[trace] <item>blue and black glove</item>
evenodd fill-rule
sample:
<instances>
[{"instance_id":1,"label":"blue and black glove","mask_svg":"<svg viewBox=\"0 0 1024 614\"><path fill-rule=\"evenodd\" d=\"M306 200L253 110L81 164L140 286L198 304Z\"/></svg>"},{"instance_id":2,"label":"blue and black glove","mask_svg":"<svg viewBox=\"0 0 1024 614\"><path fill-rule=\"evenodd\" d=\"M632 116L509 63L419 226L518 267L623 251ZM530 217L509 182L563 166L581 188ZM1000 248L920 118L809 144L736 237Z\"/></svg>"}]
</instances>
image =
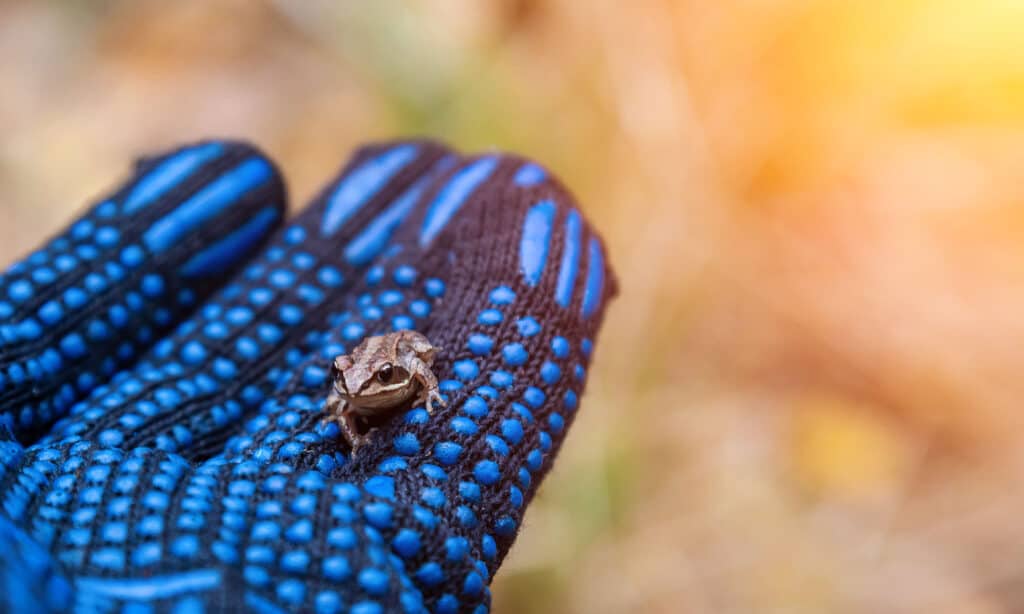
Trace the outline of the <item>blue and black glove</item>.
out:
<instances>
[{"instance_id":1,"label":"blue and black glove","mask_svg":"<svg viewBox=\"0 0 1024 614\"><path fill-rule=\"evenodd\" d=\"M562 186L534 163L509 155L461 156L433 142L406 142L364 148L302 214L279 230L286 199L281 178L268 159L247 145L210 141L139 162L134 178L0 278L0 608L126 612L222 610L348 612L486 611L491 600L488 585L520 528L524 510L550 466L578 409L596 333L615 285L600 242ZM442 350L433 366L448 406L404 411L375 425L370 442L352 454L335 423L323 424L331 361L370 336L403 329L419 330Z\"/></svg>"}]
</instances>

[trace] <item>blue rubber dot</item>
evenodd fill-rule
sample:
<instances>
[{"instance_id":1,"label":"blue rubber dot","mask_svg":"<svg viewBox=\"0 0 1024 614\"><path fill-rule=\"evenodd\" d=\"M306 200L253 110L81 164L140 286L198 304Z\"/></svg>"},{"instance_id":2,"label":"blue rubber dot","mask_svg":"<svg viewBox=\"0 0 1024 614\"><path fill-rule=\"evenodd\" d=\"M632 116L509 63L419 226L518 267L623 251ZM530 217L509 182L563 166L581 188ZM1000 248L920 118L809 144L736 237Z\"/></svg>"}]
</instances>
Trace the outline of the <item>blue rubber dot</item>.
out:
<instances>
[{"instance_id":1,"label":"blue rubber dot","mask_svg":"<svg viewBox=\"0 0 1024 614\"><path fill-rule=\"evenodd\" d=\"M109 227L102 227L96 231L94 238L99 245L103 247L109 247L117 243L120 237L119 233L115 228Z\"/></svg>"},{"instance_id":2,"label":"blue rubber dot","mask_svg":"<svg viewBox=\"0 0 1024 614\"><path fill-rule=\"evenodd\" d=\"M196 365L202 362L206 357L207 353L205 347L197 341L193 340L186 343L181 352L181 359L187 364Z\"/></svg>"},{"instance_id":3,"label":"blue rubber dot","mask_svg":"<svg viewBox=\"0 0 1024 614\"><path fill-rule=\"evenodd\" d=\"M391 524L392 512L391 506L385 503L376 502L367 504L364 508L363 514L367 521L373 526L379 529L384 529L389 528Z\"/></svg>"},{"instance_id":4,"label":"blue rubber dot","mask_svg":"<svg viewBox=\"0 0 1024 614\"><path fill-rule=\"evenodd\" d=\"M294 605L302 604L305 594L305 585L302 581L292 578L280 582L277 587L277 595L283 602Z\"/></svg>"},{"instance_id":5,"label":"blue rubber dot","mask_svg":"<svg viewBox=\"0 0 1024 614\"><path fill-rule=\"evenodd\" d=\"M447 479L447 473L440 467L436 465L427 463L421 466L421 472L430 479L436 481L443 481Z\"/></svg>"},{"instance_id":6,"label":"blue rubber dot","mask_svg":"<svg viewBox=\"0 0 1024 614\"><path fill-rule=\"evenodd\" d=\"M131 245L122 250L120 257L121 263L128 267L133 268L141 264L144 259L144 252L138 245Z\"/></svg>"},{"instance_id":7,"label":"blue rubber dot","mask_svg":"<svg viewBox=\"0 0 1024 614\"><path fill-rule=\"evenodd\" d=\"M504 389L509 387L514 383L514 378L512 374L506 371L501 370L497 370L491 373L490 381L491 385L499 389Z\"/></svg>"},{"instance_id":8,"label":"blue rubber dot","mask_svg":"<svg viewBox=\"0 0 1024 614\"><path fill-rule=\"evenodd\" d=\"M471 335L470 336L467 345L468 349L474 354L478 356L486 356L491 350L493 348L494 342L492 338L486 335L476 333Z\"/></svg>"},{"instance_id":9,"label":"blue rubber dot","mask_svg":"<svg viewBox=\"0 0 1024 614\"><path fill-rule=\"evenodd\" d=\"M392 330L396 331L407 330L411 330L415 328L415 321L409 316L400 314L393 317L392 320Z\"/></svg>"},{"instance_id":10,"label":"blue rubber dot","mask_svg":"<svg viewBox=\"0 0 1024 614\"><path fill-rule=\"evenodd\" d=\"M32 284L26 280L17 280L10 285L8 289L8 296L16 303L20 303L30 299L34 292Z\"/></svg>"},{"instance_id":11,"label":"blue rubber dot","mask_svg":"<svg viewBox=\"0 0 1024 614\"><path fill-rule=\"evenodd\" d=\"M482 397L493 400L497 399L499 395L498 391L493 387L488 385L484 385L477 388L476 393Z\"/></svg>"},{"instance_id":12,"label":"blue rubber dot","mask_svg":"<svg viewBox=\"0 0 1024 614\"><path fill-rule=\"evenodd\" d=\"M421 543L421 538L419 532L411 529L401 529L392 542L393 547L398 554L404 558L414 557L419 550Z\"/></svg>"},{"instance_id":13,"label":"blue rubber dot","mask_svg":"<svg viewBox=\"0 0 1024 614\"><path fill-rule=\"evenodd\" d=\"M18 324L17 329L17 333L20 338L26 340L31 340L39 338L42 335L43 331L42 327L33 319L26 319Z\"/></svg>"},{"instance_id":14,"label":"blue rubber dot","mask_svg":"<svg viewBox=\"0 0 1024 614\"><path fill-rule=\"evenodd\" d=\"M479 373L479 368L476 362L471 359L464 359L456 362L453 368L457 377L463 380L471 380L477 377Z\"/></svg>"},{"instance_id":15,"label":"blue rubber dot","mask_svg":"<svg viewBox=\"0 0 1024 614\"><path fill-rule=\"evenodd\" d=\"M462 451L462 446L454 442L446 441L435 443L434 450L434 455L442 464L450 466L456 463Z\"/></svg>"},{"instance_id":16,"label":"blue rubber dot","mask_svg":"<svg viewBox=\"0 0 1024 614\"><path fill-rule=\"evenodd\" d=\"M404 298L402 292L395 290L386 290L379 295L378 304L383 307L389 307L397 305L403 302Z\"/></svg>"},{"instance_id":17,"label":"blue rubber dot","mask_svg":"<svg viewBox=\"0 0 1024 614\"><path fill-rule=\"evenodd\" d=\"M457 614L460 605L458 600L453 594L447 593L438 598L435 614Z\"/></svg>"},{"instance_id":18,"label":"blue rubber dot","mask_svg":"<svg viewBox=\"0 0 1024 614\"><path fill-rule=\"evenodd\" d=\"M370 268L365 275L365 280L368 285L373 286L377 285L382 280L384 275L384 271L382 267L377 265Z\"/></svg>"},{"instance_id":19,"label":"blue rubber dot","mask_svg":"<svg viewBox=\"0 0 1024 614\"><path fill-rule=\"evenodd\" d=\"M327 579L335 581L342 581L351 576L351 569L347 557L337 555L327 557L323 560L323 574Z\"/></svg>"},{"instance_id":20,"label":"blue rubber dot","mask_svg":"<svg viewBox=\"0 0 1024 614\"><path fill-rule=\"evenodd\" d=\"M478 596L483 591L484 583L479 573L472 571L466 575L463 585L463 594L474 597Z\"/></svg>"},{"instance_id":21,"label":"blue rubber dot","mask_svg":"<svg viewBox=\"0 0 1024 614\"><path fill-rule=\"evenodd\" d=\"M540 450L534 448L527 456L526 463L528 468L531 472L535 472L542 466L543 456Z\"/></svg>"},{"instance_id":22,"label":"blue rubber dot","mask_svg":"<svg viewBox=\"0 0 1024 614\"><path fill-rule=\"evenodd\" d=\"M480 487L477 483L469 481L462 481L459 485L459 495L464 499L472 502L476 502L480 501L481 491Z\"/></svg>"},{"instance_id":23,"label":"blue rubber dot","mask_svg":"<svg viewBox=\"0 0 1024 614\"><path fill-rule=\"evenodd\" d=\"M222 379L227 380L233 379L237 373L237 366L232 361L222 358L218 358L214 360L213 367L213 371L216 376Z\"/></svg>"},{"instance_id":24,"label":"blue rubber dot","mask_svg":"<svg viewBox=\"0 0 1024 614\"><path fill-rule=\"evenodd\" d=\"M164 281L160 276L153 274L149 274L142 278L141 289L143 294L149 297L155 297L161 295L164 290Z\"/></svg>"},{"instance_id":25,"label":"blue rubber dot","mask_svg":"<svg viewBox=\"0 0 1024 614\"><path fill-rule=\"evenodd\" d=\"M73 270L77 265L77 260L69 254L61 254L55 259L54 263L57 269L62 272L67 272Z\"/></svg>"},{"instance_id":26,"label":"blue rubber dot","mask_svg":"<svg viewBox=\"0 0 1024 614\"><path fill-rule=\"evenodd\" d=\"M225 315L225 319L228 324L235 327L239 327L247 325L253 320L253 311L245 307L235 307L228 310Z\"/></svg>"},{"instance_id":27,"label":"blue rubber dot","mask_svg":"<svg viewBox=\"0 0 1024 614\"><path fill-rule=\"evenodd\" d=\"M486 559L494 559L497 553L497 546L493 537L489 535L485 534L481 541L481 549L483 554Z\"/></svg>"},{"instance_id":28,"label":"blue rubber dot","mask_svg":"<svg viewBox=\"0 0 1024 614\"><path fill-rule=\"evenodd\" d=\"M139 545L132 554L132 562L134 566L141 567L152 565L160 561L162 557L162 546L157 543L150 542Z\"/></svg>"},{"instance_id":29,"label":"blue rubber dot","mask_svg":"<svg viewBox=\"0 0 1024 614\"><path fill-rule=\"evenodd\" d=\"M88 294L83 290L76 287L66 289L63 295L63 299L67 307L71 309L76 309L82 307L88 300Z\"/></svg>"},{"instance_id":30,"label":"blue rubber dot","mask_svg":"<svg viewBox=\"0 0 1024 614\"><path fill-rule=\"evenodd\" d=\"M60 305L60 304L54 301L48 301L41 306L37 313L39 317L45 324L52 325L60 321L63 316L63 310Z\"/></svg>"},{"instance_id":31,"label":"blue rubber dot","mask_svg":"<svg viewBox=\"0 0 1024 614\"><path fill-rule=\"evenodd\" d=\"M377 497L390 499L394 499L394 479L390 477L378 475L370 478L364 484L364 489L370 494Z\"/></svg>"},{"instance_id":32,"label":"blue rubber dot","mask_svg":"<svg viewBox=\"0 0 1024 614\"><path fill-rule=\"evenodd\" d=\"M415 269L407 265L404 265L397 268L393 275L394 282L403 287L408 287L412 286L416 279L417 273Z\"/></svg>"},{"instance_id":33,"label":"blue rubber dot","mask_svg":"<svg viewBox=\"0 0 1024 614\"><path fill-rule=\"evenodd\" d=\"M521 490L513 484L510 488L509 498L510 502L514 507L519 508L521 507L524 501L523 494Z\"/></svg>"},{"instance_id":34,"label":"blue rubber dot","mask_svg":"<svg viewBox=\"0 0 1024 614\"><path fill-rule=\"evenodd\" d=\"M365 568L358 574L358 581L360 586L368 593L375 596L381 596L385 594L388 588L389 578L388 574L381 570L373 568Z\"/></svg>"},{"instance_id":35,"label":"blue rubber dot","mask_svg":"<svg viewBox=\"0 0 1024 614\"><path fill-rule=\"evenodd\" d=\"M434 562L428 562L421 566L414 574L417 581L427 586L435 586L444 581L444 574L440 565Z\"/></svg>"},{"instance_id":36,"label":"blue rubber dot","mask_svg":"<svg viewBox=\"0 0 1024 614\"><path fill-rule=\"evenodd\" d=\"M469 542L463 537L450 537L445 540L445 549L447 561L454 563L460 562L465 558L469 551Z\"/></svg>"},{"instance_id":37,"label":"blue rubber dot","mask_svg":"<svg viewBox=\"0 0 1024 614\"><path fill-rule=\"evenodd\" d=\"M365 330L361 324L353 322L345 325L342 330L342 336L349 341L354 341L363 337Z\"/></svg>"},{"instance_id":38,"label":"blue rubber dot","mask_svg":"<svg viewBox=\"0 0 1024 614\"><path fill-rule=\"evenodd\" d=\"M541 367L541 376L545 383L552 385L557 383L561 376L561 371L557 364L547 360Z\"/></svg>"},{"instance_id":39,"label":"blue rubber dot","mask_svg":"<svg viewBox=\"0 0 1024 614\"><path fill-rule=\"evenodd\" d=\"M299 573L304 573L308 567L309 561L309 557L308 553L302 550L286 552L281 558L281 568L288 572Z\"/></svg>"},{"instance_id":40,"label":"blue rubber dot","mask_svg":"<svg viewBox=\"0 0 1024 614\"><path fill-rule=\"evenodd\" d=\"M310 387L320 387L324 385L327 379L327 372L321 367L314 365L308 365L303 372L303 385Z\"/></svg>"},{"instance_id":41,"label":"blue rubber dot","mask_svg":"<svg viewBox=\"0 0 1024 614\"><path fill-rule=\"evenodd\" d=\"M306 237L306 232L304 228L296 225L288 228L284 233L284 240L290 245L296 245L303 242Z\"/></svg>"},{"instance_id":42,"label":"blue rubber dot","mask_svg":"<svg viewBox=\"0 0 1024 614\"><path fill-rule=\"evenodd\" d=\"M86 354L86 346L84 341L80 335L75 332L63 338L60 342L60 351L66 356L72 358L77 358Z\"/></svg>"},{"instance_id":43,"label":"blue rubber dot","mask_svg":"<svg viewBox=\"0 0 1024 614\"><path fill-rule=\"evenodd\" d=\"M361 601L356 603L355 603L349 611L349 614L383 614L383 607L375 601Z\"/></svg>"},{"instance_id":44,"label":"blue rubber dot","mask_svg":"<svg viewBox=\"0 0 1024 614\"><path fill-rule=\"evenodd\" d=\"M559 336L552 339L551 348L556 357L565 359L569 355L570 347L568 340L563 337Z\"/></svg>"},{"instance_id":45,"label":"blue rubber dot","mask_svg":"<svg viewBox=\"0 0 1024 614\"><path fill-rule=\"evenodd\" d=\"M409 304L409 309L413 316L417 318L425 318L430 314L431 310L430 304L423 300L416 300Z\"/></svg>"},{"instance_id":46,"label":"blue rubber dot","mask_svg":"<svg viewBox=\"0 0 1024 614\"><path fill-rule=\"evenodd\" d=\"M264 568L250 565L245 567L243 570L243 576L247 583L256 586L264 586L269 583L269 574Z\"/></svg>"},{"instance_id":47,"label":"blue rubber dot","mask_svg":"<svg viewBox=\"0 0 1024 614\"><path fill-rule=\"evenodd\" d=\"M559 433L563 430L564 426L564 420L560 414L556 413L552 413L548 419L549 425L554 433Z\"/></svg>"},{"instance_id":48,"label":"blue rubber dot","mask_svg":"<svg viewBox=\"0 0 1024 614\"><path fill-rule=\"evenodd\" d=\"M477 520L476 516L470 508L464 505L461 505L456 508L456 517L462 526L469 529L475 528L477 524Z\"/></svg>"},{"instance_id":49,"label":"blue rubber dot","mask_svg":"<svg viewBox=\"0 0 1024 614\"><path fill-rule=\"evenodd\" d=\"M534 318L527 316L528 317L523 317L517 320L517 327L519 334L525 337L533 337L541 332L541 326Z\"/></svg>"},{"instance_id":50,"label":"blue rubber dot","mask_svg":"<svg viewBox=\"0 0 1024 614\"><path fill-rule=\"evenodd\" d=\"M420 448L419 440L417 438L414 433L404 433L394 438L394 448L399 454L408 455L413 455L419 452Z\"/></svg>"},{"instance_id":51,"label":"blue rubber dot","mask_svg":"<svg viewBox=\"0 0 1024 614\"><path fill-rule=\"evenodd\" d=\"M492 304L499 305L506 305L512 303L515 298L515 294L508 286L499 286L492 290L489 296L489 299Z\"/></svg>"},{"instance_id":52,"label":"blue rubber dot","mask_svg":"<svg viewBox=\"0 0 1024 614\"><path fill-rule=\"evenodd\" d=\"M436 487L427 487L421 490L421 500L430 507L439 508L444 506L446 502L446 498L443 491Z\"/></svg>"},{"instance_id":53,"label":"blue rubber dot","mask_svg":"<svg viewBox=\"0 0 1024 614\"><path fill-rule=\"evenodd\" d=\"M546 397L542 390L536 387L531 386L526 389L523 394L523 398L530 407L539 408L545 401Z\"/></svg>"},{"instance_id":54,"label":"blue rubber dot","mask_svg":"<svg viewBox=\"0 0 1024 614\"><path fill-rule=\"evenodd\" d=\"M493 326L499 324L503 321L503 316L501 312L495 309L486 309L479 314L478 321L481 325Z\"/></svg>"},{"instance_id":55,"label":"blue rubber dot","mask_svg":"<svg viewBox=\"0 0 1024 614\"><path fill-rule=\"evenodd\" d=\"M312 538L313 530L310 520L303 519L295 523L285 531L285 538L292 543L303 543L307 542Z\"/></svg>"},{"instance_id":56,"label":"blue rubber dot","mask_svg":"<svg viewBox=\"0 0 1024 614\"><path fill-rule=\"evenodd\" d=\"M282 322L288 325L293 326L299 324L303 319L303 313L301 309L294 305L283 305L279 311L279 316Z\"/></svg>"},{"instance_id":57,"label":"blue rubber dot","mask_svg":"<svg viewBox=\"0 0 1024 614\"><path fill-rule=\"evenodd\" d=\"M485 439L492 451L501 456L508 456L510 452L508 446L502 438L492 434L488 434Z\"/></svg>"},{"instance_id":58,"label":"blue rubber dot","mask_svg":"<svg viewBox=\"0 0 1024 614\"><path fill-rule=\"evenodd\" d=\"M502 349L503 358L506 364L511 367L515 367L520 366L526 362L528 358L528 354L523 345L518 343L512 343L505 345Z\"/></svg>"},{"instance_id":59,"label":"blue rubber dot","mask_svg":"<svg viewBox=\"0 0 1024 614\"><path fill-rule=\"evenodd\" d=\"M423 408L414 408L407 413L404 420L406 424L423 424L429 421L429 413Z\"/></svg>"},{"instance_id":60,"label":"blue rubber dot","mask_svg":"<svg viewBox=\"0 0 1024 614\"><path fill-rule=\"evenodd\" d=\"M91 273L85 277L83 281L86 289L91 293L98 294L107 288L107 281L101 276L95 273Z\"/></svg>"},{"instance_id":61,"label":"blue rubber dot","mask_svg":"<svg viewBox=\"0 0 1024 614\"><path fill-rule=\"evenodd\" d=\"M116 429L107 429L101 432L98 439L101 444L107 446L115 447L121 444L124 438L122 432Z\"/></svg>"},{"instance_id":62,"label":"blue rubber dot","mask_svg":"<svg viewBox=\"0 0 1024 614\"><path fill-rule=\"evenodd\" d=\"M563 407L568 410L571 411L576 409L578 405L578 401L576 393L572 390L568 390L565 394L563 400Z\"/></svg>"},{"instance_id":63,"label":"blue rubber dot","mask_svg":"<svg viewBox=\"0 0 1024 614\"><path fill-rule=\"evenodd\" d=\"M117 205L112 201L106 201L96 208L95 212L98 218L110 218L117 214Z\"/></svg>"},{"instance_id":64,"label":"blue rubber dot","mask_svg":"<svg viewBox=\"0 0 1024 614\"><path fill-rule=\"evenodd\" d=\"M70 233L72 237L78 240L84 240L90 237L94 231L94 225L92 221L87 219L82 219L71 226Z\"/></svg>"},{"instance_id":65,"label":"blue rubber dot","mask_svg":"<svg viewBox=\"0 0 1024 614\"><path fill-rule=\"evenodd\" d=\"M295 274L289 270L283 269L278 269L271 273L268 278L269 283L278 288L285 289L290 287L295 281Z\"/></svg>"},{"instance_id":66,"label":"blue rubber dot","mask_svg":"<svg viewBox=\"0 0 1024 614\"><path fill-rule=\"evenodd\" d=\"M496 482L500 479L500 467L494 461L488 460L481 460L475 465L473 472L475 479L485 485L490 485Z\"/></svg>"},{"instance_id":67,"label":"blue rubber dot","mask_svg":"<svg viewBox=\"0 0 1024 614\"><path fill-rule=\"evenodd\" d=\"M194 535L184 535L179 537L172 543L171 552L176 556L183 558L190 558L196 555L198 551L198 538Z\"/></svg>"},{"instance_id":68,"label":"blue rubber dot","mask_svg":"<svg viewBox=\"0 0 1024 614\"><path fill-rule=\"evenodd\" d=\"M517 525L514 519L509 516L503 516L496 521L495 526L495 531L499 536L507 538L513 537L515 534Z\"/></svg>"},{"instance_id":69,"label":"blue rubber dot","mask_svg":"<svg viewBox=\"0 0 1024 614\"><path fill-rule=\"evenodd\" d=\"M487 415L489 408L485 400L478 396L472 396L467 398L462 407L462 411L471 417L476 418L481 418Z\"/></svg>"},{"instance_id":70,"label":"blue rubber dot","mask_svg":"<svg viewBox=\"0 0 1024 614\"><path fill-rule=\"evenodd\" d=\"M444 282L436 278L431 278L426 281L424 287L426 293L429 297L436 298L442 296L445 291L445 286Z\"/></svg>"},{"instance_id":71,"label":"blue rubber dot","mask_svg":"<svg viewBox=\"0 0 1024 614\"><path fill-rule=\"evenodd\" d=\"M588 357L591 355L593 348L593 342L588 338L586 338L581 341L581 350L584 355Z\"/></svg>"},{"instance_id":72,"label":"blue rubber dot","mask_svg":"<svg viewBox=\"0 0 1024 614\"><path fill-rule=\"evenodd\" d=\"M523 436L523 430L522 425L518 420L510 419L506 419L501 425L502 436L509 442L514 445L520 442Z\"/></svg>"},{"instance_id":73,"label":"blue rubber dot","mask_svg":"<svg viewBox=\"0 0 1024 614\"><path fill-rule=\"evenodd\" d=\"M450 422L450 427L458 434L470 436L475 434L478 430L477 424L468 418L460 416L453 418Z\"/></svg>"},{"instance_id":74,"label":"blue rubber dot","mask_svg":"<svg viewBox=\"0 0 1024 614\"><path fill-rule=\"evenodd\" d=\"M248 337L240 337L235 344L235 349L242 358L249 360L254 360L260 357L260 347L254 340Z\"/></svg>"}]
</instances>

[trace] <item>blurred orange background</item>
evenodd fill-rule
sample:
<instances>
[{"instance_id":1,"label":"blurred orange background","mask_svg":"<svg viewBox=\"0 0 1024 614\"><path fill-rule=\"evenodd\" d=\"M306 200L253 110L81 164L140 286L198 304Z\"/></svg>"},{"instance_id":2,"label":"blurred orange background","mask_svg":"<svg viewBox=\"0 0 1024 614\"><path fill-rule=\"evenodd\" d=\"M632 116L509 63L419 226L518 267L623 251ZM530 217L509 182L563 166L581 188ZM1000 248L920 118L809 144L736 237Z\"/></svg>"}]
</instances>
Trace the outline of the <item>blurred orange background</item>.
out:
<instances>
[{"instance_id":1,"label":"blurred orange background","mask_svg":"<svg viewBox=\"0 0 1024 614\"><path fill-rule=\"evenodd\" d=\"M583 409L557 465L527 514L524 531L494 583L496 612L927 612L994 613L1024 611L1024 494L1015 489L1024 477L1024 376L1024 54L1020 53L1024 6L1019 0L637 0L374 1L284 0L34 2L0 1L0 260L8 263L58 228L90 199L125 176L131 158L209 135L251 138L281 163L295 204L307 200L360 142L412 134L433 135L466 150L496 147L526 153L553 168L573 190L607 241L623 287L602 333Z\"/></svg>"}]
</instances>

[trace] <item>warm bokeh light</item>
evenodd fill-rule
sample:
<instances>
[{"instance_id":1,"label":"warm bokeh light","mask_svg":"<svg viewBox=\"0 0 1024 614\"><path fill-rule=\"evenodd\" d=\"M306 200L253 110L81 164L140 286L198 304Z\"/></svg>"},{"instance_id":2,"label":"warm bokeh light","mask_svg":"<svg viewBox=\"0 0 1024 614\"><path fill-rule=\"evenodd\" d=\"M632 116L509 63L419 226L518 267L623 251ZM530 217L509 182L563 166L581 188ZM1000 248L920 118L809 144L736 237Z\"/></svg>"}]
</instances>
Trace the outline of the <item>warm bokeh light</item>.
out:
<instances>
[{"instance_id":1,"label":"warm bokeh light","mask_svg":"<svg viewBox=\"0 0 1024 614\"><path fill-rule=\"evenodd\" d=\"M465 149L496 147L523 152L551 166L573 189L606 239L623 288L603 331L582 412L554 471L527 515L523 533L494 584L498 612L1018 612L1024 605L1016 580L1024 567L1024 532L1016 518L1024 500L1015 486L1024 475L1024 408L1024 105L1024 4L1016 0L639 0L375 1L289 0L38 2L0 1L0 126L0 260L8 263L61 225L90 196L115 183L133 156L208 135L248 137L282 163L294 204L305 201L361 141L414 133L435 135Z\"/></svg>"}]
</instances>

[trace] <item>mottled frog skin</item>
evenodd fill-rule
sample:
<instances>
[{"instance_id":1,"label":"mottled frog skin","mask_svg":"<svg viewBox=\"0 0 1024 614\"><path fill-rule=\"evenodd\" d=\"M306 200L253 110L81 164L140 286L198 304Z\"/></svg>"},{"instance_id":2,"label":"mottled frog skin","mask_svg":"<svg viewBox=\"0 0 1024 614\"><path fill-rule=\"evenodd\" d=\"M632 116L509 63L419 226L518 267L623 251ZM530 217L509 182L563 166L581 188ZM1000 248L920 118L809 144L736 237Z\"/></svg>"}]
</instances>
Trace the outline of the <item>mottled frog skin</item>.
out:
<instances>
[{"instance_id":1,"label":"mottled frog skin","mask_svg":"<svg viewBox=\"0 0 1024 614\"><path fill-rule=\"evenodd\" d=\"M445 406L438 390L438 381L431 369L435 357L439 351L424 335L414 331L399 331L383 335L366 338L349 354L339 356L333 361L331 377L332 385L325 408L328 415L324 422L334 421L338 423L344 436L354 451L369 441L370 433L360 434L356 419L383 416L413 400L418 403L424 403L428 412L432 412L434 403Z\"/></svg>"}]
</instances>

